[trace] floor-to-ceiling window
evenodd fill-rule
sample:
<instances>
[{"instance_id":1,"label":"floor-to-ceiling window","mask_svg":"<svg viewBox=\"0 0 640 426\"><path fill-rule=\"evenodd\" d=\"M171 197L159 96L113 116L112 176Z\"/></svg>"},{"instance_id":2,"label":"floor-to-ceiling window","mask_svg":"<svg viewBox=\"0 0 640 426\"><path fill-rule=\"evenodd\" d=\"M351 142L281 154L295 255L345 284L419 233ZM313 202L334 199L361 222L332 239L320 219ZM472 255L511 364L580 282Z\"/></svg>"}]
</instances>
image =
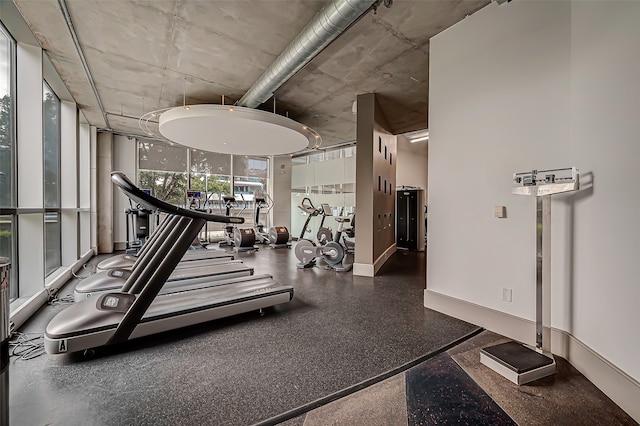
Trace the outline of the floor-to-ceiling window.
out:
<instances>
[{"instance_id":1,"label":"floor-to-ceiling window","mask_svg":"<svg viewBox=\"0 0 640 426\"><path fill-rule=\"evenodd\" d=\"M202 207L214 210L215 214L223 210L220 201L221 194L231 195L231 157L230 155L192 149L190 153L190 182L189 189L202 191Z\"/></svg>"},{"instance_id":2,"label":"floor-to-ceiling window","mask_svg":"<svg viewBox=\"0 0 640 426\"><path fill-rule=\"evenodd\" d=\"M211 213L218 214L225 214L225 205L222 199L222 195L231 195L231 155L191 149L189 152L190 162L190 166L189 170L190 174L189 185L190 189L194 191L200 191L201 196L197 203L197 208L201 208ZM225 224L208 223L203 230L200 236L201 241L208 242L222 239L224 235Z\"/></svg>"},{"instance_id":3,"label":"floor-to-ceiling window","mask_svg":"<svg viewBox=\"0 0 640 426\"><path fill-rule=\"evenodd\" d=\"M58 209L60 205L60 100L45 81L43 85L43 174L44 182L43 187L44 205L45 209L50 208ZM44 215L45 269L45 275L49 275L61 265L61 223L59 211L45 211Z\"/></svg>"},{"instance_id":4,"label":"floor-to-ceiling window","mask_svg":"<svg viewBox=\"0 0 640 426\"><path fill-rule=\"evenodd\" d=\"M86 258L91 255L90 188L89 184L91 156L96 154L90 148L91 134L87 125L84 132L79 131L77 106L44 50L38 44L12 2L3 2L0 24L0 256L9 258L11 263L10 292L12 321L19 327L29 314L36 311L44 300L62 286L68 277L69 269L80 257ZM80 175L85 184L80 186ZM33 297L39 294L46 297Z\"/></svg>"},{"instance_id":5,"label":"floor-to-ceiling window","mask_svg":"<svg viewBox=\"0 0 640 426\"><path fill-rule=\"evenodd\" d=\"M234 188L234 194L242 209L240 215L245 218L245 224L250 225L254 225L255 207L254 199L256 195L262 196L267 189L268 179L268 170L269 163L268 158L244 155L234 155L233 160Z\"/></svg>"},{"instance_id":6,"label":"floor-to-ceiling window","mask_svg":"<svg viewBox=\"0 0 640 426\"><path fill-rule=\"evenodd\" d=\"M245 217L245 226L253 225L254 218L254 198L256 194L264 193L268 187L269 159L265 157L223 154L188 148L162 141L140 140L138 142L138 186L144 189L149 189L154 196L170 203L188 208L201 208L216 214L225 214L225 206L221 199L223 195L235 196L237 202L233 204L230 215ZM200 238L211 241L224 237L224 226L209 223ZM187 190L199 192L200 198L196 199L187 197Z\"/></svg>"},{"instance_id":7,"label":"floor-to-ceiling window","mask_svg":"<svg viewBox=\"0 0 640 426\"><path fill-rule=\"evenodd\" d=\"M175 205L185 205L185 194L188 185L187 150L182 146L162 142L140 141L138 145L138 185L144 189L150 189L153 196Z\"/></svg>"},{"instance_id":8,"label":"floor-to-ceiling window","mask_svg":"<svg viewBox=\"0 0 640 426\"><path fill-rule=\"evenodd\" d=\"M2 25L0 25L0 209L7 210L15 208L15 119L13 80L15 65L15 42ZM0 214L0 257L5 257L11 260L15 258L15 226L14 215L6 214ZM10 295L11 301L17 297L17 282L14 264L11 282Z\"/></svg>"}]
</instances>

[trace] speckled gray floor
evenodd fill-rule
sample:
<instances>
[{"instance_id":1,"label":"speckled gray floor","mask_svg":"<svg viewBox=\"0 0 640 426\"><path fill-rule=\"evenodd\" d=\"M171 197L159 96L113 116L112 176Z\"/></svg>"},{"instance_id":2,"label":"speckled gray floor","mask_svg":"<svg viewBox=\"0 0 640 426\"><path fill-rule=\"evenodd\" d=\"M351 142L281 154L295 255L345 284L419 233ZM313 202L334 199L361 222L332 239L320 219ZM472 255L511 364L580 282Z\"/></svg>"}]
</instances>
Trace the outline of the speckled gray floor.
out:
<instances>
[{"instance_id":1,"label":"speckled gray floor","mask_svg":"<svg viewBox=\"0 0 640 426\"><path fill-rule=\"evenodd\" d=\"M356 277L316 268L298 271L293 250L272 250L263 248L258 253L238 255L258 273L272 273L277 280L295 286L294 300L263 316L253 313L137 340L121 346L102 349L90 360L74 354L41 357L28 361L12 358L10 366L10 424L127 425L248 425L274 417L384 373L432 352L477 329L472 325L426 309L422 306L424 282L424 253L398 252L375 278ZM64 306L46 306L22 331L42 331L49 319ZM73 287L67 286L61 294L71 293Z\"/></svg>"}]
</instances>

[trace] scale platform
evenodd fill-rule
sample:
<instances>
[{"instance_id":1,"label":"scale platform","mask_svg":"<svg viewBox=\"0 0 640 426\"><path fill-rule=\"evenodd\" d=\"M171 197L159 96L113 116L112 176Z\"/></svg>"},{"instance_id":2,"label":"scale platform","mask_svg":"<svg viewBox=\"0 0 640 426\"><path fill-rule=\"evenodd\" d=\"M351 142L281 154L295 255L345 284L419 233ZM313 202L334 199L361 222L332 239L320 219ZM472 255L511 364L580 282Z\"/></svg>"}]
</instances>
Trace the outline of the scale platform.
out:
<instances>
[{"instance_id":1,"label":"scale platform","mask_svg":"<svg viewBox=\"0 0 640 426\"><path fill-rule=\"evenodd\" d=\"M556 369L556 364L551 354L547 355L538 352L517 342L513 341L481 349L480 354L480 362L490 368L517 385L522 385L547 376L554 374Z\"/></svg>"}]
</instances>

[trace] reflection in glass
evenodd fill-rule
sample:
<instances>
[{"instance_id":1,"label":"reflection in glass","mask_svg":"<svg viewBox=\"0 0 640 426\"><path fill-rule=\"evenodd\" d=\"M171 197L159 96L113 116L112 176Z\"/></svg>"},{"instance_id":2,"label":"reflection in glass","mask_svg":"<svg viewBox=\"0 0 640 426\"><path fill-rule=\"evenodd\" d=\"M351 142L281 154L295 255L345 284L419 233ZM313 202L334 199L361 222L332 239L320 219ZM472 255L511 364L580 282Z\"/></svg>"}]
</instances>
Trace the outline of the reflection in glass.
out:
<instances>
[{"instance_id":1,"label":"reflection in glass","mask_svg":"<svg viewBox=\"0 0 640 426\"><path fill-rule=\"evenodd\" d=\"M234 176L234 195L240 208L231 214L245 218L245 225L254 225L255 204L254 201L256 195L261 196L266 192L267 186L267 179L248 176Z\"/></svg>"},{"instance_id":2,"label":"reflection in glass","mask_svg":"<svg viewBox=\"0 0 640 426\"><path fill-rule=\"evenodd\" d=\"M44 82L43 87L43 136L44 188L44 207L59 207L60 193L60 189L59 185L60 175L60 102L59 98L54 94L48 85Z\"/></svg>"},{"instance_id":3,"label":"reflection in glass","mask_svg":"<svg viewBox=\"0 0 640 426\"><path fill-rule=\"evenodd\" d=\"M11 207L15 206L14 175L15 168L13 167L15 159L14 148L15 144L14 109L12 91L12 78L14 50L14 41L8 34L0 24L0 207Z\"/></svg>"},{"instance_id":4,"label":"reflection in glass","mask_svg":"<svg viewBox=\"0 0 640 426\"><path fill-rule=\"evenodd\" d=\"M45 252L45 276L49 275L61 266L61 230L60 213L54 212L47 212L44 216L44 222L45 228L44 232Z\"/></svg>"},{"instance_id":5,"label":"reflection in glass","mask_svg":"<svg viewBox=\"0 0 640 426\"><path fill-rule=\"evenodd\" d=\"M13 243L14 239L13 216L0 216L0 257L8 258L13 263L14 256L13 253ZM10 280L10 299L11 301L18 297L17 285L15 285L16 267L12 267L12 272Z\"/></svg>"},{"instance_id":6,"label":"reflection in glass","mask_svg":"<svg viewBox=\"0 0 640 426\"><path fill-rule=\"evenodd\" d=\"M147 170L164 171L183 173L187 173L187 148L175 144L171 144L163 142L152 141L138 141L138 153L139 169Z\"/></svg>"},{"instance_id":7,"label":"reflection in glass","mask_svg":"<svg viewBox=\"0 0 640 426\"><path fill-rule=\"evenodd\" d=\"M233 157L233 175L238 176L264 178L268 178L268 159L264 157L259 157L243 155L237 155Z\"/></svg>"},{"instance_id":8,"label":"reflection in glass","mask_svg":"<svg viewBox=\"0 0 640 426\"><path fill-rule=\"evenodd\" d=\"M187 173L175 173L163 171L145 170L140 170L138 174L138 186L145 189L150 189L153 196L164 201L175 205L184 206L186 189L187 189Z\"/></svg>"},{"instance_id":9,"label":"reflection in glass","mask_svg":"<svg viewBox=\"0 0 640 426\"><path fill-rule=\"evenodd\" d=\"M44 207L60 207L60 101L45 81L43 87L43 171L44 183L43 187L44 197ZM61 266L61 236L60 213L56 212L45 212L44 217L44 234L45 277Z\"/></svg>"},{"instance_id":10,"label":"reflection in glass","mask_svg":"<svg viewBox=\"0 0 640 426\"><path fill-rule=\"evenodd\" d=\"M192 148L191 157L190 172L194 174L227 175L231 175L231 155L198 150Z\"/></svg>"}]
</instances>

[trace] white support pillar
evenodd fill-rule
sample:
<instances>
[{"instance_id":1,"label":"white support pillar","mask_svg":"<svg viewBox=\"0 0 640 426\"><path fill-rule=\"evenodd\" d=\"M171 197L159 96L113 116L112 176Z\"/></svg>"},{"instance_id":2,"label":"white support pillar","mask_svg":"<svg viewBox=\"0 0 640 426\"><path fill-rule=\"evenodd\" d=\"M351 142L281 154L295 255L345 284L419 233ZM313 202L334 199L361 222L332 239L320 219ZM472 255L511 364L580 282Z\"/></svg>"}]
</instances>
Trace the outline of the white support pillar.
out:
<instances>
[{"instance_id":1,"label":"white support pillar","mask_svg":"<svg viewBox=\"0 0 640 426\"><path fill-rule=\"evenodd\" d=\"M18 42L16 50L17 73L20 77L17 81L17 91L20 95L20 100L17 104L17 134L18 138L17 149L17 207L22 208L43 208L43 122L42 114L43 98L42 50L38 47ZM44 214L25 214L18 216L18 245L19 297L29 297L41 290L44 286Z\"/></svg>"},{"instance_id":2,"label":"white support pillar","mask_svg":"<svg viewBox=\"0 0 640 426\"><path fill-rule=\"evenodd\" d=\"M113 193L110 175L113 170L113 134L109 132L100 132L97 136L97 169L96 173L97 193L97 247L99 253L112 253L114 249L113 226L113 216L112 212L113 200Z\"/></svg>"},{"instance_id":3,"label":"white support pillar","mask_svg":"<svg viewBox=\"0 0 640 426\"><path fill-rule=\"evenodd\" d=\"M79 239L80 249L80 253L85 253L92 248L91 241L91 146L91 131L89 123L79 123L78 160L78 167L79 207L82 209L87 209L87 211L81 211L79 215L80 219L79 230L80 234Z\"/></svg>"},{"instance_id":4,"label":"white support pillar","mask_svg":"<svg viewBox=\"0 0 640 426\"><path fill-rule=\"evenodd\" d=\"M78 208L78 166L77 113L75 103L61 100L60 109L61 135L60 140L60 176L61 208ZM75 211L61 213L61 257L63 267L73 264L81 254L78 245L78 215Z\"/></svg>"}]
</instances>

